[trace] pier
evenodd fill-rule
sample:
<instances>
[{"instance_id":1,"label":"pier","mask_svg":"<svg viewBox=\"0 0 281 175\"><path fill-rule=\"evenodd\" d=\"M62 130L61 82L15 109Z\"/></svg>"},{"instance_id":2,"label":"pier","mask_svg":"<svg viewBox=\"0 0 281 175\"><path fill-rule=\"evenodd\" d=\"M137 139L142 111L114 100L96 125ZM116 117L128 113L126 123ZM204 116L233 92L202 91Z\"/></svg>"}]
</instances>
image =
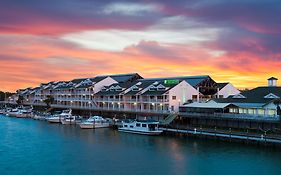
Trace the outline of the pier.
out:
<instances>
[{"instance_id":1,"label":"pier","mask_svg":"<svg viewBox=\"0 0 281 175\"><path fill-rule=\"evenodd\" d=\"M192 128L184 129L179 129L163 127L159 128L165 132L163 133L183 134L185 134L189 136L211 138L221 140L236 141L250 143L258 143L270 145L281 146L281 137L277 135L276 136L263 134L260 135L258 134L247 133L231 131L221 131L206 129L195 128L191 129Z\"/></svg>"}]
</instances>

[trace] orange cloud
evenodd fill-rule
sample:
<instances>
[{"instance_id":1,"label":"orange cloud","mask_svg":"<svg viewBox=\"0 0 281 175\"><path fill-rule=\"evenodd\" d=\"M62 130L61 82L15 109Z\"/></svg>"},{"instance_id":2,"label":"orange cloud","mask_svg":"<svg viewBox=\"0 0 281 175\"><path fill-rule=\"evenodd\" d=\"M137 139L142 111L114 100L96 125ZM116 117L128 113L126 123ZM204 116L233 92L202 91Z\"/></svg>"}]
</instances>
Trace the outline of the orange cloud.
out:
<instances>
[{"instance_id":1,"label":"orange cloud","mask_svg":"<svg viewBox=\"0 0 281 175\"><path fill-rule=\"evenodd\" d=\"M172 45L162 46L155 42L142 42L135 46L129 47L122 52L108 52L79 48L78 46L60 41L56 39L44 38L29 36L17 38L18 43L10 42L1 45L0 58L0 90L13 91L17 89L32 86L37 86L39 83L57 80L68 80L79 77L91 77L100 74L108 74L132 72L137 72L146 77L158 77L207 74L212 76L217 81L229 81L238 87L242 88L247 87L253 87L265 84L268 77L273 76L279 76L279 70L281 63L273 60L266 60L259 56L252 53L244 52L233 54L223 54L220 56L214 56L212 50L198 46L184 45Z\"/></svg>"}]
</instances>

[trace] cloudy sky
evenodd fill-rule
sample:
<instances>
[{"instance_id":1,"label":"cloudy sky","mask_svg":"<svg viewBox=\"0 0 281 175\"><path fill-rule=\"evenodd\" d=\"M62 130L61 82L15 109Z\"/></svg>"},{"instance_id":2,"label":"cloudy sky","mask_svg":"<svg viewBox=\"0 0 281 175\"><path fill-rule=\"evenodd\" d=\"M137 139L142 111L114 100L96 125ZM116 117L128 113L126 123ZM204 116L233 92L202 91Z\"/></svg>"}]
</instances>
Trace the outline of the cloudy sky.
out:
<instances>
[{"instance_id":1,"label":"cloudy sky","mask_svg":"<svg viewBox=\"0 0 281 175\"><path fill-rule=\"evenodd\" d=\"M137 72L145 77L157 77L187 75L209 75L219 82L229 81L239 88L252 87L266 84L266 79L271 76L275 76L281 79L281 2L277 0L161 0L154 1L148 0L121 1L105 0L0 0L0 90L13 91L18 88L33 87L40 83L55 80L68 80L80 77L90 77L102 74L126 73Z\"/></svg>"}]
</instances>

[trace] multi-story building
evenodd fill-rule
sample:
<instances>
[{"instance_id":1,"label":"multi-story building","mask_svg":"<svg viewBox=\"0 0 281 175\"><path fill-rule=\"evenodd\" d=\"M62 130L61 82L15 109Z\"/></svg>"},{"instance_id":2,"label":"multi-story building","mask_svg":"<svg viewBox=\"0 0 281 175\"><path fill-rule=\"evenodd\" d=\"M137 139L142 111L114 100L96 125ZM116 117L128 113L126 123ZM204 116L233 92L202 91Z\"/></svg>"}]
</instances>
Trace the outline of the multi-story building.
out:
<instances>
[{"instance_id":1,"label":"multi-story building","mask_svg":"<svg viewBox=\"0 0 281 175\"><path fill-rule=\"evenodd\" d=\"M232 86L226 88L228 84L222 86L214 81L210 76L192 76L144 79L137 73L131 74L107 75L88 78L76 79L69 81L50 82L35 88L29 88L18 91L18 95L24 96L24 104L40 105L44 105L44 100L52 96L54 99L53 106L56 107L75 108L99 110L108 110L148 112L167 113L174 111L174 112L178 112L179 106L185 104L190 103L195 101L200 102L219 97L226 97L230 95L235 95L240 92Z\"/></svg>"}]
</instances>

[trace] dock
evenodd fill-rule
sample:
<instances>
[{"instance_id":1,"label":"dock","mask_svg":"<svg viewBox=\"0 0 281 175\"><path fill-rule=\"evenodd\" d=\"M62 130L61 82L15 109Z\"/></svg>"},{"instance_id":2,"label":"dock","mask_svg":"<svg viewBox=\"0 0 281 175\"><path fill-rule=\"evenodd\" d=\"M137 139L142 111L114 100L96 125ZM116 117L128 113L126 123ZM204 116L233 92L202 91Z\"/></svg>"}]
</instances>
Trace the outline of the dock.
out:
<instances>
[{"instance_id":1,"label":"dock","mask_svg":"<svg viewBox=\"0 0 281 175\"><path fill-rule=\"evenodd\" d=\"M195 136L202 136L215 138L224 140L228 139L229 140L233 140L250 142L254 142L265 143L269 144L280 145L281 147L281 138L264 135L257 135L240 133L228 132L230 133L219 131L211 131L199 129L199 130L195 128L193 129L184 129L165 128L161 127L163 128L159 128L165 133L178 133L190 135Z\"/></svg>"}]
</instances>

